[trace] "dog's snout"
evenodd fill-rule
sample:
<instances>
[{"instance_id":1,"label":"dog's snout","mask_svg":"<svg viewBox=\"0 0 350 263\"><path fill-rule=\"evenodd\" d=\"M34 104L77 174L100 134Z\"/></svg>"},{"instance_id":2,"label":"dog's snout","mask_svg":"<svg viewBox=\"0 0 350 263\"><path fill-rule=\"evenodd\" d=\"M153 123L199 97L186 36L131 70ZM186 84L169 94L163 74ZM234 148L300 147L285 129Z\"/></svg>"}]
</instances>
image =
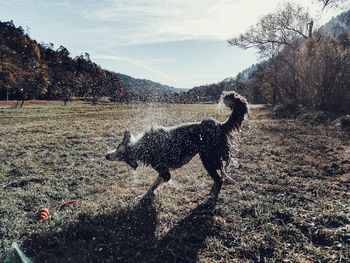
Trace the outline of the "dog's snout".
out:
<instances>
[{"instance_id":1,"label":"dog's snout","mask_svg":"<svg viewBox=\"0 0 350 263\"><path fill-rule=\"evenodd\" d=\"M110 159L110 155L108 153L106 156L107 161L108 160Z\"/></svg>"}]
</instances>

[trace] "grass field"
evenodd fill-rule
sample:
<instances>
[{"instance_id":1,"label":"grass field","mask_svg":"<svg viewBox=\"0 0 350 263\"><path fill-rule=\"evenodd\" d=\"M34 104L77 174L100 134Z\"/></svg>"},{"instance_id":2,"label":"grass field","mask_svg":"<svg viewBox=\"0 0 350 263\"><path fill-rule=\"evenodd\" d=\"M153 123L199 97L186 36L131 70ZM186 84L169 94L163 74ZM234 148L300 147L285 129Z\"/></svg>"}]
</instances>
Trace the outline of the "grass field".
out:
<instances>
[{"instance_id":1,"label":"grass field","mask_svg":"<svg viewBox=\"0 0 350 263\"><path fill-rule=\"evenodd\" d=\"M11 243L16 242L34 262L284 262L350 262L350 135L342 132L335 126L314 126L295 120L279 120L271 118L269 110L262 106L252 106L249 119L245 121L242 136L235 135L236 147L227 174L235 180L226 179L218 199L210 201L206 198L212 183L197 156L188 164L172 173L172 181L161 189L153 199L140 201L135 198L143 194L156 177L156 172L148 167L136 174L123 163L105 161L105 154L119 143L125 129L138 133L151 124L173 125L188 121L199 121L208 114L224 120L225 116L216 116L215 105L102 105L92 106L78 101L65 107L61 103L33 104L15 110L7 105L0 105L0 262L10 251ZM41 208L48 208L52 215L42 223L38 222L37 215ZM81 202L68 205L57 211L62 203L77 199Z\"/></svg>"}]
</instances>

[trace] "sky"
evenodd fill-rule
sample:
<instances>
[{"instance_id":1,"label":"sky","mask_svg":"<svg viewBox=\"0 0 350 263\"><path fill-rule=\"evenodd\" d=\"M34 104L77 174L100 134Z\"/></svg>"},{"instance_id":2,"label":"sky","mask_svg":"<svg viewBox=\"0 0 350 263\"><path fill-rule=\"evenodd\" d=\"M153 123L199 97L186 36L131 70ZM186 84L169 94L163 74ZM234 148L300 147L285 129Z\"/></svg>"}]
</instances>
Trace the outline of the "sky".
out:
<instances>
[{"instance_id":1,"label":"sky","mask_svg":"<svg viewBox=\"0 0 350 263\"><path fill-rule=\"evenodd\" d=\"M84 52L90 53L91 60L105 69L129 75L136 78L143 78L148 79L178 88L189 88L206 84L216 83L228 77L233 77L238 73L258 61L256 51L251 49L245 50L227 45L227 40L240 34L256 23L257 19L275 10L284 1L278 0L140 0L13 0L0 3L0 21L4 22L12 20L17 27L21 26L30 37L40 43L53 43L56 50L61 45L69 50L72 58ZM321 6L316 4L317 0L294 0L309 10L312 15L317 18L320 26L342 11L338 9L326 9L321 12Z\"/></svg>"}]
</instances>

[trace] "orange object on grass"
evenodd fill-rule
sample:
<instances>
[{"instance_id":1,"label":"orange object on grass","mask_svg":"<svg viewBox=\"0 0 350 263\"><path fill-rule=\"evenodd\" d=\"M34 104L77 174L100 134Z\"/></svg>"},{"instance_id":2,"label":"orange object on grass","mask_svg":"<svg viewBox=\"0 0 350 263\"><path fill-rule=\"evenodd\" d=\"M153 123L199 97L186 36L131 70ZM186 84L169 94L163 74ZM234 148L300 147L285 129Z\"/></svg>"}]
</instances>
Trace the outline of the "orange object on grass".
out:
<instances>
[{"instance_id":1,"label":"orange object on grass","mask_svg":"<svg viewBox=\"0 0 350 263\"><path fill-rule=\"evenodd\" d=\"M58 212L64 207L69 204L79 202L81 202L81 200L73 200L63 203L58 207L57 212Z\"/></svg>"},{"instance_id":2,"label":"orange object on grass","mask_svg":"<svg viewBox=\"0 0 350 263\"><path fill-rule=\"evenodd\" d=\"M48 209L41 209L39 212L38 217L38 221L39 219L41 223L42 222L46 220L50 215L50 213Z\"/></svg>"}]
</instances>

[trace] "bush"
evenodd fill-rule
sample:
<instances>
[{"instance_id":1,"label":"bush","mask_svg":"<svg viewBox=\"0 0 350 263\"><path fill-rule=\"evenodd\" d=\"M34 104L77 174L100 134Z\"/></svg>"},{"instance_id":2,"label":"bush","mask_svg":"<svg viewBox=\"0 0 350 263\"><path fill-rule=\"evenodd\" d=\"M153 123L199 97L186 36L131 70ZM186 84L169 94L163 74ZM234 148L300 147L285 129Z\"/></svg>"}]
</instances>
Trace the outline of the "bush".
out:
<instances>
[{"instance_id":1,"label":"bush","mask_svg":"<svg viewBox=\"0 0 350 263\"><path fill-rule=\"evenodd\" d=\"M280 118L293 118L297 116L300 112L300 111L298 108L298 104L292 101L289 101L282 104L277 104L279 105L274 106L273 111L274 116Z\"/></svg>"},{"instance_id":2,"label":"bush","mask_svg":"<svg viewBox=\"0 0 350 263\"><path fill-rule=\"evenodd\" d=\"M340 119L340 125L342 130L346 131L350 131L350 115L345 115L347 116L342 116Z\"/></svg>"},{"instance_id":3,"label":"bush","mask_svg":"<svg viewBox=\"0 0 350 263\"><path fill-rule=\"evenodd\" d=\"M337 117L338 116L333 113L332 113L324 111L311 111L304 113L301 117L302 120L311 123L309 124L317 125L324 124L328 125L333 123Z\"/></svg>"}]
</instances>

